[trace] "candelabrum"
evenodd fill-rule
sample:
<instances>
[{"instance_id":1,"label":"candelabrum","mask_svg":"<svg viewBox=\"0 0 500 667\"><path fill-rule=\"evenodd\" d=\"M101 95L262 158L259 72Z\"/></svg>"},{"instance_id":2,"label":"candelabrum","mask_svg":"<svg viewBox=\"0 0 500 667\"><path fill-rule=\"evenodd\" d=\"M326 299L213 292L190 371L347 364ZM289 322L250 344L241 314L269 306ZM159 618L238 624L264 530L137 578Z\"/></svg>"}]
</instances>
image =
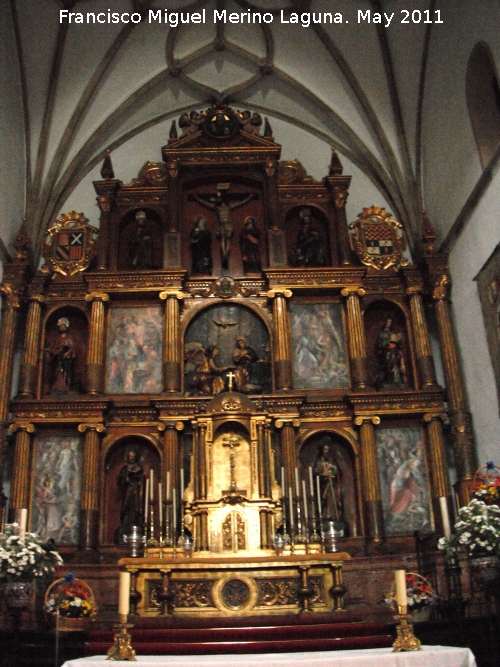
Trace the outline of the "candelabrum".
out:
<instances>
[{"instance_id":1,"label":"candelabrum","mask_svg":"<svg viewBox=\"0 0 500 667\"><path fill-rule=\"evenodd\" d=\"M421 642L413 633L413 626L410 620L411 616L407 612L407 607L398 605L398 614L395 618L398 624L396 627L397 636L393 644L393 652L409 651L416 650L421 650Z\"/></svg>"},{"instance_id":2,"label":"candelabrum","mask_svg":"<svg viewBox=\"0 0 500 667\"><path fill-rule=\"evenodd\" d=\"M313 495L307 497L309 502L309 503L312 508L312 532L309 539L310 542L316 544L321 542L321 537L317 530L317 521L316 508Z\"/></svg>"},{"instance_id":3,"label":"candelabrum","mask_svg":"<svg viewBox=\"0 0 500 667\"><path fill-rule=\"evenodd\" d=\"M135 651L132 646L131 641L131 636L128 630L133 627L133 624L127 623L128 615L124 614L120 614L119 619L119 623L113 626L115 631L114 638L114 645L108 650L107 657L108 660L125 661L136 661Z\"/></svg>"},{"instance_id":4,"label":"candelabrum","mask_svg":"<svg viewBox=\"0 0 500 667\"><path fill-rule=\"evenodd\" d=\"M147 547L154 547L158 546L158 542L155 537L155 513L154 509L155 509L153 500L151 501L149 507L149 527L147 535Z\"/></svg>"}]
</instances>

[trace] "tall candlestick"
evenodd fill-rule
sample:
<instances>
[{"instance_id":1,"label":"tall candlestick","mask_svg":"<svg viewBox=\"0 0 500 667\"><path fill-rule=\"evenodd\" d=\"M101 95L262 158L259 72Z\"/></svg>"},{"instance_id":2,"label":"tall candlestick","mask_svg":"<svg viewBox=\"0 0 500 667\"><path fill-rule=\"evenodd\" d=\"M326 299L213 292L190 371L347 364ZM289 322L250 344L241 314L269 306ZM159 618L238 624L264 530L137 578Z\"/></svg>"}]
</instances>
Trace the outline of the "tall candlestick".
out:
<instances>
[{"instance_id":1,"label":"tall candlestick","mask_svg":"<svg viewBox=\"0 0 500 667\"><path fill-rule=\"evenodd\" d=\"M27 520L28 510L25 508L23 508L19 510L19 535L20 537L24 537L26 532L27 524Z\"/></svg>"},{"instance_id":2,"label":"tall candlestick","mask_svg":"<svg viewBox=\"0 0 500 667\"><path fill-rule=\"evenodd\" d=\"M150 471L150 499L152 503L154 499L154 472L152 468Z\"/></svg>"},{"instance_id":3,"label":"tall candlestick","mask_svg":"<svg viewBox=\"0 0 500 667\"><path fill-rule=\"evenodd\" d=\"M299 477L298 473L298 469L299 468L295 467L295 480L296 492L296 496L299 497L300 496Z\"/></svg>"},{"instance_id":4,"label":"tall candlestick","mask_svg":"<svg viewBox=\"0 0 500 667\"><path fill-rule=\"evenodd\" d=\"M130 573L125 571L121 571L119 578L119 595L118 612L120 616L126 616L129 614L130 606L130 581L131 577Z\"/></svg>"},{"instance_id":5,"label":"tall candlestick","mask_svg":"<svg viewBox=\"0 0 500 667\"><path fill-rule=\"evenodd\" d=\"M172 512L173 512L172 516L173 520L173 533L174 539L175 541L177 526L177 522L176 493L176 489L177 488L173 487L172 492Z\"/></svg>"},{"instance_id":6,"label":"tall candlestick","mask_svg":"<svg viewBox=\"0 0 500 667\"><path fill-rule=\"evenodd\" d=\"M185 469L181 468L180 473L180 501L182 504L184 493L184 470Z\"/></svg>"},{"instance_id":7,"label":"tall candlestick","mask_svg":"<svg viewBox=\"0 0 500 667\"><path fill-rule=\"evenodd\" d=\"M406 576L406 571L403 569L399 569L395 571L396 597L396 602L399 607L407 608L407 599ZM402 612L406 614L406 609Z\"/></svg>"},{"instance_id":8,"label":"tall candlestick","mask_svg":"<svg viewBox=\"0 0 500 667\"><path fill-rule=\"evenodd\" d=\"M306 485L304 480L302 480L303 499L304 507L304 515L306 522L308 519L308 511L307 502Z\"/></svg>"},{"instance_id":9,"label":"tall candlestick","mask_svg":"<svg viewBox=\"0 0 500 667\"><path fill-rule=\"evenodd\" d=\"M159 522L160 536L161 538L163 527L163 505L162 488L162 484L160 481L158 486L159 492Z\"/></svg>"},{"instance_id":10,"label":"tall candlestick","mask_svg":"<svg viewBox=\"0 0 500 667\"><path fill-rule=\"evenodd\" d=\"M285 481L285 477L284 468L282 465L281 470L281 483L282 491L282 495L284 498L286 494Z\"/></svg>"},{"instance_id":11,"label":"tall candlestick","mask_svg":"<svg viewBox=\"0 0 500 667\"><path fill-rule=\"evenodd\" d=\"M148 510L149 490L149 479L146 479L145 496L144 520L145 527L148 519Z\"/></svg>"},{"instance_id":12,"label":"tall candlestick","mask_svg":"<svg viewBox=\"0 0 500 667\"><path fill-rule=\"evenodd\" d=\"M289 490L289 494L290 514L290 526L293 532L294 524L294 512L293 499L292 488L290 485Z\"/></svg>"},{"instance_id":13,"label":"tall candlestick","mask_svg":"<svg viewBox=\"0 0 500 667\"><path fill-rule=\"evenodd\" d=\"M170 498L170 471L168 471L167 474L166 493L166 500L168 501Z\"/></svg>"},{"instance_id":14,"label":"tall candlestick","mask_svg":"<svg viewBox=\"0 0 500 667\"><path fill-rule=\"evenodd\" d=\"M318 506L318 512L320 516L322 513L321 497L319 476L317 476L316 479L317 498Z\"/></svg>"},{"instance_id":15,"label":"tall candlestick","mask_svg":"<svg viewBox=\"0 0 500 667\"><path fill-rule=\"evenodd\" d=\"M309 471L310 489L310 495L313 496L314 496L313 474L313 470L311 466L309 466Z\"/></svg>"},{"instance_id":16,"label":"tall candlestick","mask_svg":"<svg viewBox=\"0 0 500 667\"><path fill-rule=\"evenodd\" d=\"M444 496L440 496L439 499L441 514L444 536L449 539L451 535L451 530L450 519L449 515L448 510L447 498Z\"/></svg>"}]
</instances>

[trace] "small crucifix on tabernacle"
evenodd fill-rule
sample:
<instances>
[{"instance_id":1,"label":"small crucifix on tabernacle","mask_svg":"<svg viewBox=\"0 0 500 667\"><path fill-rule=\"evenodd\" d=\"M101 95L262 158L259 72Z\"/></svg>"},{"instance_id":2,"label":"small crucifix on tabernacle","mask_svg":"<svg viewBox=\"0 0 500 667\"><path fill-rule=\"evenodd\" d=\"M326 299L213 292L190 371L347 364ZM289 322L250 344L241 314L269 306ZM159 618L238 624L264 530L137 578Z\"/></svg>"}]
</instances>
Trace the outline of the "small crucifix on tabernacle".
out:
<instances>
[{"instance_id":1,"label":"small crucifix on tabernacle","mask_svg":"<svg viewBox=\"0 0 500 667\"><path fill-rule=\"evenodd\" d=\"M228 388L231 393L233 390L233 382L236 376L232 371L231 371L227 373L228 383Z\"/></svg>"},{"instance_id":2,"label":"small crucifix on tabernacle","mask_svg":"<svg viewBox=\"0 0 500 667\"><path fill-rule=\"evenodd\" d=\"M223 446L229 448L230 481L229 493L234 493L238 491L236 484L235 475L234 468L235 470L235 448L240 446L240 438L233 433L223 440Z\"/></svg>"}]
</instances>

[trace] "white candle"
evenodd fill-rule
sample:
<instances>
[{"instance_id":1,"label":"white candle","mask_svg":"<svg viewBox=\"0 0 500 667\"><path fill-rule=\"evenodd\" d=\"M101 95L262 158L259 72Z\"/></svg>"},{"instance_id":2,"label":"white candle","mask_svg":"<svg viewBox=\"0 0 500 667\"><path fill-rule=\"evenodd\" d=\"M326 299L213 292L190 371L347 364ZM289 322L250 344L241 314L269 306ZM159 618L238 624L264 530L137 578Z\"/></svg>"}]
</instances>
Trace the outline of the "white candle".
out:
<instances>
[{"instance_id":1,"label":"white candle","mask_svg":"<svg viewBox=\"0 0 500 667\"><path fill-rule=\"evenodd\" d=\"M292 487L289 487L289 495L290 515L290 526L292 530L294 527L294 509L293 502Z\"/></svg>"},{"instance_id":2,"label":"white candle","mask_svg":"<svg viewBox=\"0 0 500 667\"><path fill-rule=\"evenodd\" d=\"M281 470L281 481L282 493L282 497L285 497L286 493L285 492L285 479L284 468L282 465Z\"/></svg>"},{"instance_id":3,"label":"white candle","mask_svg":"<svg viewBox=\"0 0 500 667\"><path fill-rule=\"evenodd\" d=\"M185 469L181 468L180 473L180 502L184 501L183 500L184 492L184 470Z\"/></svg>"},{"instance_id":4,"label":"white candle","mask_svg":"<svg viewBox=\"0 0 500 667\"><path fill-rule=\"evenodd\" d=\"M149 490L149 479L146 479L145 496L144 520L146 524L148 520L148 510Z\"/></svg>"},{"instance_id":5,"label":"white candle","mask_svg":"<svg viewBox=\"0 0 500 667\"><path fill-rule=\"evenodd\" d=\"M162 484L160 481L158 486L159 490L158 494L159 498L159 523L160 533L161 533L163 526L163 505L162 488Z\"/></svg>"},{"instance_id":6,"label":"white candle","mask_svg":"<svg viewBox=\"0 0 500 667\"><path fill-rule=\"evenodd\" d=\"M310 489L310 495L313 496L314 496L313 474L313 471L311 466L309 466L309 471Z\"/></svg>"},{"instance_id":7,"label":"white candle","mask_svg":"<svg viewBox=\"0 0 500 667\"><path fill-rule=\"evenodd\" d=\"M442 523L445 538L450 538L451 534L451 530L450 519L448 511L448 507L447 500L446 496L440 496L439 499Z\"/></svg>"},{"instance_id":8,"label":"white candle","mask_svg":"<svg viewBox=\"0 0 500 667\"><path fill-rule=\"evenodd\" d=\"M23 509L19 509L19 536L23 538L24 538L26 531L28 510L25 508L21 508Z\"/></svg>"},{"instance_id":9,"label":"white candle","mask_svg":"<svg viewBox=\"0 0 500 667\"><path fill-rule=\"evenodd\" d=\"M173 535L175 541L177 525L176 508L176 489L177 488L173 487L172 492L173 496L172 501L172 505L173 531Z\"/></svg>"},{"instance_id":10,"label":"white candle","mask_svg":"<svg viewBox=\"0 0 500 667\"><path fill-rule=\"evenodd\" d=\"M316 479L317 498L318 506L318 512L320 516L322 513L321 499L320 484L319 476L317 476Z\"/></svg>"},{"instance_id":11,"label":"white candle","mask_svg":"<svg viewBox=\"0 0 500 667\"><path fill-rule=\"evenodd\" d=\"M130 580L131 576L129 572L121 571L119 579L119 595L118 612L120 616L126 616L129 614L130 604Z\"/></svg>"},{"instance_id":12,"label":"white candle","mask_svg":"<svg viewBox=\"0 0 500 667\"><path fill-rule=\"evenodd\" d=\"M170 471L168 471L167 474L166 493L166 500L168 501L170 498Z\"/></svg>"},{"instance_id":13,"label":"white candle","mask_svg":"<svg viewBox=\"0 0 500 667\"><path fill-rule=\"evenodd\" d=\"M154 499L154 472L152 468L150 471L150 499L152 503Z\"/></svg>"},{"instance_id":14,"label":"white candle","mask_svg":"<svg viewBox=\"0 0 500 667\"><path fill-rule=\"evenodd\" d=\"M295 467L295 478L296 492L296 496L298 497L300 496L299 477L298 473L298 469L299 468Z\"/></svg>"},{"instance_id":15,"label":"white candle","mask_svg":"<svg viewBox=\"0 0 500 667\"><path fill-rule=\"evenodd\" d=\"M396 600L398 607L407 608L407 599L406 576L406 571L403 569L399 569L395 571L396 596ZM402 612L406 614L406 609Z\"/></svg>"},{"instance_id":16,"label":"white candle","mask_svg":"<svg viewBox=\"0 0 500 667\"><path fill-rule=\"evenodd\" d=\"M308 519L308 513L307 500L306 489L306 485L304 480L302 480L303 499L304 507L304 515L306 522Z\"/></svg>"}]
</instances>

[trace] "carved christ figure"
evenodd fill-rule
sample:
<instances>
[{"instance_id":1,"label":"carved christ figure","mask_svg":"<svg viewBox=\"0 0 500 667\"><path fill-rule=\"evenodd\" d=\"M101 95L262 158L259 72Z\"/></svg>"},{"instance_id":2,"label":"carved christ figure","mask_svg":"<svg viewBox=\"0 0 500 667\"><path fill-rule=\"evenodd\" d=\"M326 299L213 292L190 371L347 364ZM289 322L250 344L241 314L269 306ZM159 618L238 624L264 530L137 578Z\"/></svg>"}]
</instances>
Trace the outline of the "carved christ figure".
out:
<instances>
[{"instance_id":1,"label":"carved christ figure","mask_svg":"<svg viewBox=\"0 0 500 667\"><path fill-rule=\"evenodd\" d=\"M222 269L227 269L232 237L234 233L231 211L244 205L256 196L253 192L239 201L229 202L226 192L227 187L223 188L219 186L215 194L206 198L194 193L194 198L198 203L204 207L215 211L219 224L219 232L216 234L220 241Z\"/></svg>"}]
</instances>

